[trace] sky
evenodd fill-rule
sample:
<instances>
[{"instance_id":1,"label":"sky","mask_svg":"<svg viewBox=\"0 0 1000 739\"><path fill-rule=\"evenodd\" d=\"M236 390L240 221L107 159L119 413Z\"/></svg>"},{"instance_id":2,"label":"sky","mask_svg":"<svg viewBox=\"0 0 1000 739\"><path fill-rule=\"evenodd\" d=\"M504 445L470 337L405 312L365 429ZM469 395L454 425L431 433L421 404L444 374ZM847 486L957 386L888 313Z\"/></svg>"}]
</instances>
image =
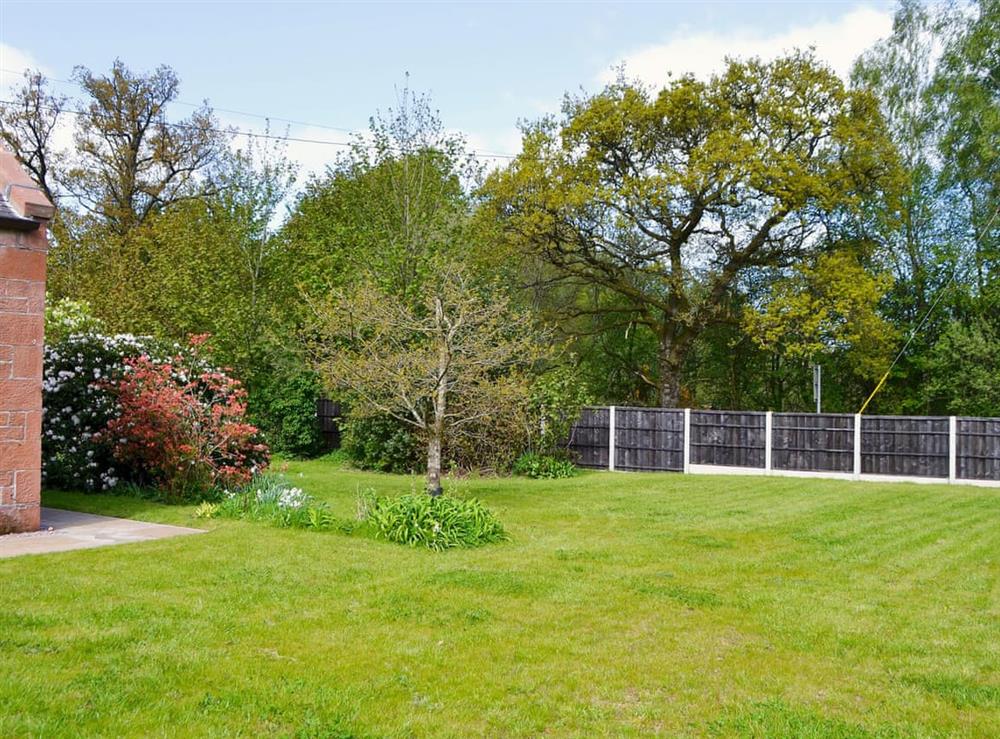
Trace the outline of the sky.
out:
<instances>
[{"instance_id":1,"label":"sky","mask_svg":"<svg viewBox=\"0 0 1000 739\"><path fill-rule=\"evenodd\" d=\"M598 91L623 63L627 74L658 86L687 71L704 76L720 68L726 55L772 57L790 49L810 46L840 74L847 75L852 59L890 31L895 2L650 2L616 3L524 2L492 3L170 2L61 2L0 0L0 96L5 100L25 67L37 68L54 80L69 80L76 64L104 72L116 57L135 70L149 70L166 63L181 77L181 103L211 102L223 124L249 131L263 131L264 119L235 112L273 117L272 130L299 138L344 142L351 132L366 129L370 115L393 106L408 74L411 89L429 94L446 127L464 133L472 149L482 153L516 154L520 148L518 122L557 112L565 92ZM308 172L320 172L342 147L292 142L287 151ZM75 88L66 82L53 82L53 90L72 95ZM191 112L183 103L170 111L178 119Z\"/></svg>"}]
</instances>

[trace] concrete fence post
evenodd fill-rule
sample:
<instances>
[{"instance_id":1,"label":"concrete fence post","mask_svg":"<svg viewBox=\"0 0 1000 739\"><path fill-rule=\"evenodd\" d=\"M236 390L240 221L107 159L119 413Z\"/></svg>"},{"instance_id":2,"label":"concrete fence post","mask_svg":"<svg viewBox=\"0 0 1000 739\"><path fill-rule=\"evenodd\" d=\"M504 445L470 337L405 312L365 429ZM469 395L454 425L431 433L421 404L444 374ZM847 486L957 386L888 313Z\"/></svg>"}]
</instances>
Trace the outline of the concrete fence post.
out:
<instances>
[{"instance_id":1,"label":"concrete fence post","mask_svg":"<svg viewBox=\"0 0 1000 739\"><path fill-rule=\"evenodd\" d=\"M612 404L609 408L609 450L608 471L615 471L615 455L616 417L616 407Z\"/></svg>"},{"instance_id":2,"label":"concrete fence post","mask_svg":"<svg viewBox=\"0 0 1000 739\"><path fill-rule=\"evenodd\" d=\"M683 408L683 473L690 473L690 468L690 408Z\"/></svg>"},{"instance_id":3,"label":"concrete fence post","mask_svg":"<svg viewBox=\"0 0 1000 739\"><path fill-rule=\"evenodd\" d=\"M772 439L773 425L773 414L771 410L765 412L765 472L770 473L772 469L772 453L773 443Z\"/></svg>"},{"instance_id":4,"label":"concrete fence post","mask_svg":"<svg viewBox=\"0 0 1000 739\"><path fill-rule=\"evenodd\" d=\"M956 416L949 416L949 437L948 460L949 458L948 477L949 483L955 483L957 476L957 420Z\"/></svg>"},{"instance_id":5,"label":"concrete fence post","mask_svg":"<svg viewBox=\"0 0 1000 739\"><path fill-rule=\"evenodd\" d=\"M853 472L854 479L860 479L862 465L861 462L862 435L861 431L862 421L862 417L860 413L854 415L854 418Z\"/></svg>"}]
</instances>

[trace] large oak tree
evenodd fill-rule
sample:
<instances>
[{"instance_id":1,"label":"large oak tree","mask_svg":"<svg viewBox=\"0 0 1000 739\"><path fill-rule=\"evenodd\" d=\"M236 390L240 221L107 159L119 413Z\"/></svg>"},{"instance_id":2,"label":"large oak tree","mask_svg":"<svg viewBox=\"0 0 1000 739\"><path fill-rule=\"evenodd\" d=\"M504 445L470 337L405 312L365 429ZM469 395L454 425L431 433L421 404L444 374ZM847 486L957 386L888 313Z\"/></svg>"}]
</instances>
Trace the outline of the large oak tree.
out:
<instances>
[{"instance_id":1,"label":"large oak tree","mask_svg":"<svg viewBox=\"0 0 1000 739\"><path fill-rule=\"evenodd\" d=\"M556 268L563 278L619 295L615 307L624 325L641 324L652 330L659 344L658 391L662 406L679 404L681 367L697 336L723 317L728 295L753 271L784 269L828 245L826 220L873 197L883 197L894 181L896 158L873 96L847 89L834 73L805 52L771 61L730 61L724 72L704 82L688 76L672 82L656 94L622 79L592 97L566 98L562 120L547 118L525 128L522 153L507 169L492 176L484 191L509 237Z\"/></svg>"}]
</instances>

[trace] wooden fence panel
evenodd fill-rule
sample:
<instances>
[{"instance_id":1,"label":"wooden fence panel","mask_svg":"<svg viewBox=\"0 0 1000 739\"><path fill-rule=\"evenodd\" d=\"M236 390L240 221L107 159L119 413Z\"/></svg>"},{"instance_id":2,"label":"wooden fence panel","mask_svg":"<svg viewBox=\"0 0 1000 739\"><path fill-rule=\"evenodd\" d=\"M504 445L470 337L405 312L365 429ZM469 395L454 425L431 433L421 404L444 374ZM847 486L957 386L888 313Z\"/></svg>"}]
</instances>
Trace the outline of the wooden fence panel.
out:
<instances>
[{"instance_id":1,"label":"wooden fence panel","mask_svg":"<svg viewBox=\"0 0 1000 739\"><path fill-rule=\"evenodd\" d=\"M761 412L700 411L690 412L690 460L692 464L702 464L765 468L765 414Z\"/></svg>"},{"instance_id":2,"label":"wooden fence panel","mask_svg":"<svg viewBox=\"0 0 1000 739\"><path fill-rule=\"evenodd\" d=\"M621 470L644 471L683 471L684 439L684 414L682 410L652 408L631 408L615 407L615 468Z\"/></svg>"},{"instance_id":3,"label":"wooden fence panel","mask_svg":"<svg viewBox=\"0 0 1000 739\"><path fill-rule=\"evenodd\" d=\"M341 409L340 404L329 399L319 398L316 403L316 413L321 433L324 440L324 444L327 449L336 449L340 447L341 435L340 427Z\"/></svg>"},{"instance_id":4,"label":"wooden fence panel","mask_svg":"<svg viewBox=\"0 0 1000 739\"><path fill-rule=\"evenodd\" d=\"M609 460L609 408L584 408L581 413L581 417L571 428L569 448L576 464L582 467L607 469Z\"/></svg>"},{"instance_id":5,"label":"wooden fence panel","mask_svg":"<svg viewBox=\"0 0 1000 739\"><path fill-rule=\"evenodd\" d=\"M863 416L861 431L861 474L949 479L949 421L948 417ZM853 473L854 465L855 416L843 414L773 413L772 418L771 460L774 471L825 472ZM682 471L684 460L684 411L675 409L615 407L615 468L621 470ZM766 452L766 413L691 410L690 417L689 461L693 464L764 469ZM956 425L956 480L1000 482L1000 418L958 418ZM607 469L609 460L609 408L586 408L572 430L569 447L579 466Z\"/></svg>"},{"instance_id":6,"label":"wooden fence panel","mask_svg":"<svg viewBox=\"0 0 1000 739\"><path fill-rule=\"evenodd\" d=\"M967 480L1000 480L1000 418L957 418L956 456L957 478Z\"/></svg>"},{"instance_id":7,"label":"wooden fence panel","mask_svg":"<svg viewBox=\"0 0 1000 739\"><path fill-rule=\"evenodd\" d=\"M772 468L778 470L853 472L854 458L854 417L850 414L774 413L772 419Z\"/></svg>"},{"instance_id":8,"label":"wooden fence panel","mask_svg":"<svg viewBox=\"0 0 1000 739\"><path fill-rule=\"evenodd\" d=\"M863 474L949 478L949 418L940 417L863 416L862 421L861 458Z\"/></svg>"}]
</instances>

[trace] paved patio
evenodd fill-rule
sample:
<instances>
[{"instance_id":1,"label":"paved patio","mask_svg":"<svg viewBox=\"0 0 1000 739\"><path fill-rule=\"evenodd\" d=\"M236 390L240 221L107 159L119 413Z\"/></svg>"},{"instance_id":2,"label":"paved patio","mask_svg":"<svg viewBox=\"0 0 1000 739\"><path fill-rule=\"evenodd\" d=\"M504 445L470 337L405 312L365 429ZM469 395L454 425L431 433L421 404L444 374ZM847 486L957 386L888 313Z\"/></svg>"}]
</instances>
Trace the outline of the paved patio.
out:
<instances>
[{"instance_id":1,"label":"paved patio","mask_svg":"<svg viewBox=\"0 0 1000 739\"><path fill-rule=\"evenodd\" d=\"M41 512L41 531L0 536L0 558L74 550L161 539L205 532L199 529L152 523L42 507Z\"/></svg>"}]
</instances>

